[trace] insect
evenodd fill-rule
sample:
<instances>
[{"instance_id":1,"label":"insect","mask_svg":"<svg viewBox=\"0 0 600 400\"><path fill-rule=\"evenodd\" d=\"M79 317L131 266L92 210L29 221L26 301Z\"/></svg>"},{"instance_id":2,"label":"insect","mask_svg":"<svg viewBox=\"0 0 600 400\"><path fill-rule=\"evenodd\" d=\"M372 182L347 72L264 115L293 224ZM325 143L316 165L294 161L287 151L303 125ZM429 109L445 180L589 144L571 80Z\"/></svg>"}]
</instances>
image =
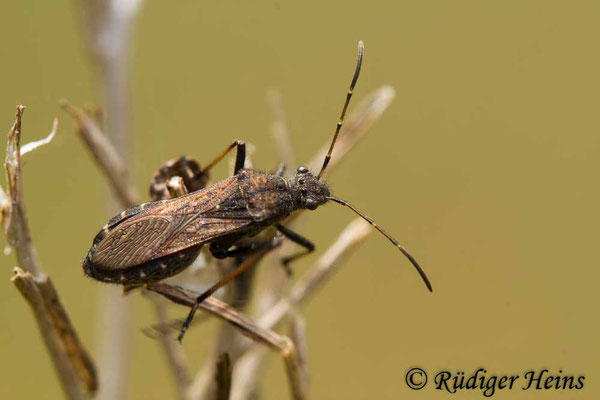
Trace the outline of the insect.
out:
<instances>
[{"instance_id":1,"label":"insect","mask_svg":"<svg viewBox=\"0 0 600 400\"><path fill-rule=\"evenodd\" d=\"M430 291L432 287L426 275L414 258L391 236L372 220L344 200L331 196L329 188L321 179L327 168L361 69L364 51L362 40L359 44L357 65L329 149L318 174L313 174L306 167L300 166L292 178L284 179L282 169L275 173L267 173L244 168L246 150L244 142L236 141L231 144L214 160L202 169L197 168L191 173L201 176L233 150L237 149L234 175L215 184L173 199L146 203L128 209L110 220L96 236L83 262L83 269L87 275L99 281L130 286L156 282L179 273L193 262L204 245L208 245L213 256L218 258L247 256L269 248L272 242L244 244L244 239L252 237L268 227L274 226L281 234L304 248L302 252L293 255L284 260L286 264L313 251L315 247L312 242L280 223L297 210L314 210L329 201L345 206L364 219L382 234L407 257L418 272ZM198 297L185 322L178 338L181 341L200 303L244 269L243 265L238 269Z\"/></svg>"}]
</instances>

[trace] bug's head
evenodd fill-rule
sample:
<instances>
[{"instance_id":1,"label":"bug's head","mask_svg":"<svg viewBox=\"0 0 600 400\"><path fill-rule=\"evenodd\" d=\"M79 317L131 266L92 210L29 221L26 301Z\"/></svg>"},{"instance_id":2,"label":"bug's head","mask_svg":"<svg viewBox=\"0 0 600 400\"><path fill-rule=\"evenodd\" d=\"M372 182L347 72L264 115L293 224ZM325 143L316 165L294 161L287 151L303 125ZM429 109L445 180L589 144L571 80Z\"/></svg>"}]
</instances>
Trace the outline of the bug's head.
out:
<instances>
[{"instance_id":1,"label":"bug's head","mask_svg":"<svg viewBox=\"0 0 600 400\"><path fill-rule=\"evenodd\" d=\"M329 189L325 183L321 181L305 167L301 166L297 170L296 174L289 182L291 190L296 194L296 200L300 208L305 208L310 210L314 210L319 206L325 203L330 195Z\"/></svg>"}]
</instances>

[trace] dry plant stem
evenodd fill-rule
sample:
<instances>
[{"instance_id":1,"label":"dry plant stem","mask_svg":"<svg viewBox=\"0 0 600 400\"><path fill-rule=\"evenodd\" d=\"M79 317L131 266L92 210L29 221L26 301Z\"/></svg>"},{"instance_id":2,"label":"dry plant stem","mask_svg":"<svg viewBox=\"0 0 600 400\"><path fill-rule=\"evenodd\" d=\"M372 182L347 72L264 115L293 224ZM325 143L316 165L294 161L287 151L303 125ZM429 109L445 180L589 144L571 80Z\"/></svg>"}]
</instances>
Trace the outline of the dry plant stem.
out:
<instances>
[{"instance_id":1,"label":"dry plant stem","mask_svg":"<svg viewBox=\"0 0 600 400\"><path fill-rule=\"evenodd\" d=\"M345 258L363 242L372 230L364 220L357 218L351 222L341 234L333 245L320 257L315 266L301 278L292 288L289 295L281 299L257 320L258 325L266 329L273 329L288 315L296 310L320 286L335 272ZM260 375L260 366L266 353L259 347L254 346L241 357L236 366L232 390L232 400L250 399L255 390L257 381ZM306 378L302 375L301 382L306 382Z\"/></svg>"},{"instance_id":2,"label":"dry plant stem","mask_svg":"<svg viewBox=\"0 0 600 400\"><path fill-rule=\"evenodd\" d=\"M167 308L163 302L152 299L157 316L159 327L159 336L161 344L174 377L179 397L182 400L186 399L187 389L191 381L187 364L187 359L183 350L170 334L170 330L167 325L169 320ZM188 193L181 177L173 177L167 183L167 188L171 198L179 197Z\"/></svg>"},{"instance_id":3,"label":"dry plant stem","mask_svg":"<svg viewBox=\"0 0 600 400\"><path fill-rule=\"evenodd\" d=\"M15 249L17 259L21 268L37 277L41 272L40 264L37 255L31 236L27 219L23 189L21 166L20 141L22 122L22 116L26 107L21 105L17 107L16 119L8 134L8 138L5 163L5 167L7 178L7 189L10 199L10 206L8 210L8 217L5 223L7 227L5 232L7 236L9 245Z\"/></svg>"},{"instance_id":4,"label":"dry plant stem","mask_svg":"<svg viewBox=\"0 0 600 400\"><path fill-rule=\"evenodd\" d=\"M226 321L240 330L243 334L256 341L280 353L284 360L292 394L294 399L303 399L307 398L300 381L298 361L295 348L290 339L271 330L261 328L248 318L226 304L212 297L208 297L204 302L200 304L200 308ZM199 293L190 291L166 284L162 283L148 284L146 289L159 293L175 303L191 307L193 306Z\"/></svg>"},{"instance_id":5,"label":"dry plant stem","mask_svg":"<svg viewBox=\"0 0 600 400\"><path fill-rule=\"evenodd\" d=\"M169 319L166 304L160 301L152 300L157 316L159 327L159 338L171 370L174 376L179 397L182 400L186 398L186 392L187 388L190 383L190 378L187 363L187 359L181 347L170 334L171 330L168 326Z\"/></svg>"},{"instance_id":6,"label":"dry plant stem","mask_svg":"<svg viewBox=\"0 0 600 400\"><path fill-rule=\"evenodd\" d=\"M219 328L217 333L215 342L212 349L212 354L197 374L189 388L187 396L191 399L213 399L216 394L216 388L213 377L215 373L215 368L217 357L225 352L229 354L232 365L234 365L239 357L247 346L247 340L235 327L229 324L222 324ZM238 267L234 258L227 260L220 260L223 264L223 269L227 271L232 271ZM227 286L229 299L233 299L237 294L234 289L235 281ZM255 268L263 259L266 254L258 254L249 269Z\"/></svg>"},{"instance_id":7,"label":"dry plant stem","mask_svg":"<svg viewBox=\"0 0 600 400\"><path fill-rule=\"evenodd\" d=\"M395 91L392 86L385 85L367 95L348 116L347 120L342 128L338 141L332 155L328 170L330 173L332 167L340 162L343 158L364 136L364 135L389 106L395 97ZM314 170L319 170L330 144L328 140L316 153L308 165L309 169Z\"/></svg>"},{"instance_id":8,"label":"dry plant stem","mask_svg":"<svg viewBox=\"0 0 600 400\"><path fill-rule=\"evenodd\" d=\"M279 161L284 164L287 168L296 168L296 159L292 143L289 125L280 91L276 89L269 90L268 98L273 113L274 121L271 126L271 134L275 143ZM275 256L271 257L272 263L269 264L265 275L269 283L266 290L261 290L261 295L258 301L258 309L267 309L282 296L288 288L289 280L289 276L281 266L281 251L277 251ZM249 388L243 392L247 392L248 397L255 397L257 389L255 385L258 379L262 357L255 357L255 364L247 366L243 369L244 373L235 373L235 382L232 394L232 399L236 399L239 394L239 387ZM291 228L297 228L297 222L291 218L285 224ZM257 353L265 353L264 348L258 348ZM210 397L204 394L200 399L207 399Z\"/></svg>"},{"instance_id":9,"label":"dry plant stem","mask_svg":"<svg viewBox=\"0 0 600 400\"><path fill-rule=\"evenodd\" d=\"M246 338L234 327L229 324L224 323L219 326L215 339L215 343L211 348L211 354L197 373L188 391L188 398L198 400L213 400L216 395L216 388L214 378L217 359L222 353L228 353L233 366L236 362L247 342ZM252 282L252 277L248 278L248 273L253 274L257 264L261 262L265 254L255 260L254 264L244 275L237 278L227 286L226 298L230 301L236 303L235 308L244 309L251 292L249 286ZM218 260L219 269L226 273L234 270L239 266L235 258ZM268 240L274 238L276 230L270 229L260 233L256 240ZM248 151L246 159L245 168L252 168L252 151ZM233 175L234 163L230 163L229 175ZM232 157L229 161L235 161ZM252 145L248 150L253 149Z\"/></svg>"},{"instance_id":10,"label":"dry plant stem","mask_svg":"<svg viewBox=\"0 0 600 400\"><path fill-rule=\"evenodd\" d=\"M97 125L87 114L63 101L62 107L73 116L79 125L79 132L90 151L107 178L110 186L118 196L122 207L130 207L139 203L139 199L135 189L128 183L125 164L116 150ZM160 326L160 342L165 353L181 399L185 397L185 393L190 381L185 354L169 334L168 329L164 329L168 319L167 311L163 303L153 301ZM167 186L172 197L177 197L187 193L181 178L171 180ZM117 341L117 337L111 340Z\"/></svg>"},{"instance_id":11,"label":"dry plant stem","mask_svg":"<svg viewBox=\"0 0 600 400\"><path fill-rule=\"evenodd\" d=\"M342 129L330 162L328 172L330 173L343 159L346 154L358 143L373 124L389 106L395 97L395 90L390 86L385 85L371 92L350 112ZM246 366L238 365L234 372L234 383L232 398L247 399L254 390L253 386L258 382L259 373L261 365L260 361L264 355L264 351L258 350L244 356L243 362ZM263 289L261 298L257 305L258 314L261 315L271 308L282 296L281 288L285 287L287 278L276 266L270 266L271 275L266 288ZM308 164L309 169L317 172L330 145L329 138ZM289 253L291 244L287 243L273 256L279 259L282 254ZM237 382L246 381L244 393L237 389ZM303 213L298 213L289 219L288 223L296 222ZM280 100L276 107L282 107ZM254 383L250 382L254 376ZM276 111L276 119L279 118Z\"/></svg>"},{"instance_id":12,"label":"dry plant stem","mask_svg":"<svg viewBox=\"0 0 600 400\"><path fill-rule=\"evenodd\" d=\"M268 94L268 99L275 117L271 127L271 134L276 146L280 161L284 163L289 168L294 168L296 165L296 160L291 140L288 120L286 115L281 92L277 89L271 89Z\"/></svg>"},{"instance_id":13,"label":"dry plant stem","mask_svg":"<svg viewBox=\"0 0 600 400\"><path fill-rule=\"evenodd\" d=\"M83 25L90 43L89 48L93 49L99 72L98 85L103 93L106 112L106 127L107 137L119 152L126 168L123 177L127 183L122 187L128 187L128 173L132 164L133 154L133 144L130 70L131 50L134 23L141 9L143 0L81 0L80 4L84 19ZM116 290L104 290L100 292L101 322L98 327L102 332L100 369L102 373L99 399L119 400L125 397L131 336L132 305L130 299L116 296ZM119 206L113 197L108 197L108 208L111 213L116 213Z\"/></svg>"},{"instance_id":14,"label":"dry plant stem","mask_svg":"<svg viewBox=\"0 0 600 400\"><path fill-rule=\"evenodd\" d=\"M331 172L343 159L348 153L362 138L373 124L389 106L395 97L395 90L390 86L385 85L368 94L365 99L360 102L355 109L350 112L342 129L330 162L328 171ZM281 269L272 267L273 275L258 305L258 313L262 314L272 306L281 296L281 288L285 287L286 275L281 273ZM316 153L308 165L311 170L319 170L330 143L328 139ZM290 251L292 244L288 243L284 244L276 256L280 257ZM304 213L300 212L288 219L288 224L296 221ZM289 143L289 133L284 131L284 139L287 135ZM282 107L281 102L277 107Z\"/></svg>"},{"instance_id":15,"label":"dry plant stem","mask_svg":"<svg viewBox=\"0 0 600 400\"><path fill-rule=\"evenodd\" d=\"M90 387L86 386L75 365L69 355L66 348L59 335L59 328L47 307L46 302L36 282L31 274L15 267L15 275L12 279L13 283L29 304L33 312L41 334L50 355L53 360L60 379L61 385L66 395L70 399L91 399ZM95 385L95 376L93 376L93 381ZM44 274L41 279L47 278Z\"/></svg>"},{"instance_id":16,"label":"dry plant stem","mask_svg":"<svg viewBox=\"0 0 600 400\"><path fill-rule=\"evenodd\" d=\"M127 166L113 145L101 130L94 120L83 111L70 105L66 100L61 100L61 107L71 115L75 120L78 127L77 131L97 163L105 174L113 191L118 198L122 206L129 207L139 203L139 198L134 188L130 185L128 175L128 170Z\"/></svg>"},{"instance_id":17,"label":"dry plant stem","mask_svg":"<svg viewBox=\"0 0 600 400\"><path fill-rule=\"evenodd\" d=\"M308 353L306 334L306 321L297 310L292 310L290 318L289 336L296 349L298 359L300 383L302 385L304 393L309 391L309 373L307 361Z\"/></svg>"},{"instance_id":18,"label":"dry plant stem","mask_svg":"<svg viewBox=\"0 0 600 400\"><path fill-rule=\"evenodd\" d=\"M335 242L318 260L315 266L304 275L291 289L289 296L283 298L257 320L257 324L262 327L270 329L274 328L286 315L296 307L300 306L305 300L335 272L345 258L361 244L372 231L372 229L369 224L360 218L357 218L348 225Z\"/></svg>"},{"instance_id":19,"label":"dry plant stem","mask_svg":"<svg viewBox=\"0 0 600 400\"><path fill-rule=\"evenodd\" d=\"M7 153L5 164L7 175L8 195L6 199L9 203L3 205L4 217L3 225L10 245L14 248L21 268L15 268L15 275L11 280L31 307L47 349L50 355L66 396L70 399L90 399L97 387L96 374L93 362L82 345L49 277L43 273L31 237L26 214L22 180L20 139L24 106L18 106L16 120L8 135ZM50 141L56 132L57 120L55 119L50 137L26 146L30 151Z\"/></svg>"},{"instance_id":20,"label":"dry plant stem","mask_svg":"<svg viewBox=\"0 0 600 400\"><path fill-rule=\"evenodd\" d=\"M104 291L101 300L101 321L102 335L100 369L101 384L97 399L106 400L118 400L124 398L130 335L131 307L130 299L119 296L116 288L110 288ZM65 101L61 101L61 106L74 117L78 125L78 132L107 178L122 207L128 207L139 203L137 194L129 182L127 165L108 139L102 132L96 123L82 111L71 106Z\"/></svg>"},{"instance_id":21,"label":"dry plant stem","mask_svg":"<svg viewBox=\"0 0 600 400\"><path fill-rule=\"evenodd\" d=\"M85 385L89 393L94 393L97 389L98 384L95 366L93 361L81 343L76 331L74 329L66 311L59 298L57 290L49 276L43 274L38 278L34 278L35 281L44 301L44 304L53 324L53 327L57 332L68 355L71 363L77 371Z\"/></svg>"},{"instance_id":22,"label":"dry plant stem","mask_svg":"<svg viewBox=\"0 0 600 400\"><path fill-rule=\"evenodd\" d=\"M216 366L215 383L216 381L216 391L215 400L229 400L230 396L231 383L232 365L228 353L223 353L218 359Z\"/></svg>"}]
</instances>

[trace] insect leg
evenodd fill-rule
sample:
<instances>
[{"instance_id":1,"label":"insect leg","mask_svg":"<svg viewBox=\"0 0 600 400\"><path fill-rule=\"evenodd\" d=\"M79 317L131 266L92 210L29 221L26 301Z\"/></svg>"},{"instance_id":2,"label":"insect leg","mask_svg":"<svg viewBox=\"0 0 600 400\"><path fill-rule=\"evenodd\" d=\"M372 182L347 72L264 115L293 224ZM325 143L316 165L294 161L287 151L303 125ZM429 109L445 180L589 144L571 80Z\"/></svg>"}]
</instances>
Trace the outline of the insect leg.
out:
<instances>
[{"instance_id":1,"label":"insect leg","mask_svg":"<svg viewBox=\"0 0 600 400\"><path fill-rule=\"evenodd\" d=\"M153 200L162 200L174 197L169 193L168 185L170 179L177 176L182 178L187 192L193 192L199 190L207 186L209 180L209 176L208 172L202 170L199 163L195 159L184 156L177 159L169 160L154 173L150 186L150 194Z\"/></svg>"},{"instance_id":2,"label":"insect leg","mask_svg":"<svg viewBox=\"0 0 600 400\"><path fill-rule=\"evenodd\" d=\"M290 276L291 274L291 270L289 267L289 263L310 253L314 251L315 247L313 243L309 240L299 234L280 224L276 224L275 226L284 236L292 241L297 244L305 248L305 250L293 255L286 257L281 260L283 265Z\"/></svg>"},{"instance_id":3,"label":"insect leg","mask_svg":"<svg viewBox=\"0 0 600 400\"><path fill-rule=\"evenodd\" d=\"M215 284L203 293L197 298L186 319L182 326L181 331L177 339L180 343L181 342L193 319L198 308L201 303L219 289L227 284L236 277L257 263L261 259L263 255L271 250L268 246L257 252L252 256L248 258L236 269L229 274L223 279ZM271 240L274 246L279 244L275 240Z\"/></svg>"},{"instance_id":4,"label":"insect leg","mask_svg":"<svg viewBox=\"0 0 600 400\"><path fill-rule=\"evenodd\" d=\"M246 156L246 147L244 142L238 142L237 148L236 159L234 170L234 175L237 175L240 170L244 168Z\"/></svg>"},{"instance_id":5,"label":"insect leg","mask_svg":"<svg viewBox=\"0 0 600 400\"><path fill-rule=\"evenodd\" d=\"M261 240L256 240L246 244L235 245L237 246L233 249L223 249L213 242L209 248L213 256L218 259L234 257L246 257L265 250L271 250L279 245L280 240L276 238Z\"/></svg>"},{"instance_id":6,"label":"insect leg","mask_svg":"<svg viewBox=\"0 0 600 400\"><path fill-rule=\"evenodd\" d=\"M243 169L245 161L246 152L245 143L241 141L237 140L228 146L223 152L207 165L202 169L202 173L205 173L209 170L226 156L229 152L235 148L237 148L236 161L235 165L234 174L237 174L239 170Z\"/></svg>"}]
</instances>

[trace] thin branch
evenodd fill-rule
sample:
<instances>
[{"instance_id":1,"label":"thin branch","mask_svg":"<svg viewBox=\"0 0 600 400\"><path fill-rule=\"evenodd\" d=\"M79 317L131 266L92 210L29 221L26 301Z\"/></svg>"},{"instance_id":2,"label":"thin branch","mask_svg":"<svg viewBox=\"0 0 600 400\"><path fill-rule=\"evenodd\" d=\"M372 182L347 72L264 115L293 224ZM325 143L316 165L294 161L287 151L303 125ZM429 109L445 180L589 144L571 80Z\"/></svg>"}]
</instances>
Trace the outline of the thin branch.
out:
<instances>
[{"instance_id":1,"label":"thin branch","mask_svg":"<svg viewBox=\"0 0 600 400\"><path fill-rule=\"evenodd\" d=\"M2 187L0 187L0 228L3 232L7 232L11 208L11 202L8 196ZM8 246L5 250L5 253L10 253L12 247Z\"/></svg>"},{"instance_id":2,"label":"thin branch","mask_svg":"<svg viewBox=\"0 0 600 400\"><path fill-rule=\"evenodd\" d=\"M55 296L56 292L51 282L46 275L42 275L35 279L31 274L15 267L15 276L11 279L14 285L29 304L34 314L41 335L52 359L63 389L69 399L90 399L97 388L97 382L93 363L81 345L75 332L71 326L68 318L64 319L66 312L56 298L48 299L42 290L51 290ZM45 289L41 289L40 285L44 285Z\"/></svg>"},{"instance_id":3,"label":"thin branch","mask_svg":"<svg viewBox=\"0 0 600 400\"><path fill-rule=\"evenodd\" d=\"M247 317L237 311L214 297L209 297L200 304L200 308L226 321L238 329L243 334L257 342L261 343L274 350L280 353L284 360L292 394L294 399L304 399L308 396L304 391L300 382L299 371L299 366L295 348L290 339L271 330L265 329L258 326ZM147 289L162 295L177 304L184 305L188 307L192 307L200 293L187 290L166 284L162 283L155 283L146 285Z\"/></svg>"},{"instance_id":4,"label":"thin branch","mask_svg":"<svg viewBox=\"0 0 600 400\"><path fill-rule=\"evenodd\" d=\"M341 130L340 135L333 152L329 167L330 172L332 167L339 163L343 158L364 136L377 119L379 119L385 110L389 107L395 96L395 90L390 86L386 85L369 93L356 107L348 116L347 120ZM328 139L316 153L312 159L308 164L309 169L318 171L330 145L330 139Z\"/></svg>"},{"instance_id":5,"label":"thin branch","mask_svg":"<svg viewBox=\"0 0 600 400\"><path fill-rule=\"evenodd\" d=\"M159 338L171 370L175 379L176 385L180 399L186 399L186 391L191 381L187 364L187 359L180 345L175 340L170 333L172 332L168 324L169 319L168 316L166 304L157 300L153 300L154 305L158 321L159 331Z\"/></svg>"},{"instance_id":6,"label":"thin branch","mask_svg":"<svg viewBox=\"0 0 600 400\"><path fill-rule=\"evenodd\" d=\"M215 342L213 346L212 355L197 373L188 391L189 399L213 399L215 395L215 387L213 377L215 373L216 357L225 352L229 354L232 365L235 365L239 357L247 346L248 342L235 328L228 324L221 324L215 336ZM245 273L235 278L234 282L228 285L227 297L236 309L244 309L250 299L252 276L257 266L268 253L263 252L244 258L240 261L233 258L219 261L219 265L225 273L239 268L242 263L253 262ZM253 240L262 241L273 240L274 236L269 229L258 234ZM283 242L277 239L277 247Z\"/></svg>"},{"instance_id":7,"label":"thin branch","mask_svg":"<svg viewBox=\"0 0 600 400\"><path fill-rule=\"evenodd\" d=\"M56 288L49 276L43 274L38 278L34 278L36 284L41 294L44 301L44 305L52 322L53 327L57 332L60 338L60 343L63 345L71 363L74 366L85 385L89 393L95 393L98 386L96 370L94 363L91 357L83 346L58 295ZM19 275L24 274L20 270Z\"/></svg>"},{"instance_id":8,"label":"thin branch","mask_svg":"<svg viewBox=\"0 0 600 400\"><path fill-rule=\"evenodd\" d=\"M281 93L278 89L271 89L268 93L268 99L273 111L274 121L271 126L271 135L275 143L280 162L282 162L289 168L294 168L296 165L296 159L291 140L289 125L285 110Z\"/></svg>"},{"instance_id":9,"label":"thin branch","mask_svg":"<svg viewBox=\"0 0 600 400\"><path fill-rule=\"evenodd\" d=\"M65 99L60 102L61 107L75 119L78 127L77 131L108 180L111 188L123 206L127 207L135 205L139 203L139 197L134 187L129 182L127 166L115 148L104 134L96 123L83 111L70 105Z\"/></svg>"},{"instance_id":10,"label":"thin branch","mask_svg":"<svg viewBox=\"0 0 600 400\"><path fill-rule=\"evenodd\" d=\"M214 399L216 392L214 377L217 357L224 353L228 353L232 364L235 365L247 340L239 331L229 324L221 324L215 336L215 342L212 347L211 354L197 373L189 387L188 398L196 400L205 400ZM234 282L228 285L226 295L231 304L237 309L243 310L250 300L252 280L256 265L261 262L265 254L261 254L260 257L254 259L253 264L245 273L235 278ZM234 258L230 258L222 260L215 260L219 270L226 274L238 268L247 258L241 261ZM273 229L267 229L256 236L253 240L266 241L273 239L277 231ZM247 143L247 150L245 168L252 168L252 156L255 148ZM229 173L233 175L234 167L234 158L230 158Z\"/></svg>"},{"instance_id":11,"label":"thin branch","mask_svg":"<svg viewBox=\"0 0 600 400\"><path fill-rule=\"evenodd\" d=\"M152 302L154 305L157 316L159 327L159 338L171 370L174 377L179 396L179 398L183 400L187 398L187 391L191 381L186 356L182 349L170 334L170 330L168 326L168 312L165 304L157 299L152 298ZM172 178L166 182L167 193L162 196L162 199L175 198L187 194L187 189L182 178L177 176Z\"/></svg>"},{"instance_id":12,"label":"thin branch","mask_svg":"<svg viewBox=\"0 0 600 400\"><path fill-rule=\"evenodd\" d=\"M293 308L301 305L320 286L337 270L343 260L363 242L372 231L372 229L369 224L360 218L357 218L350 223L340 235L335 243L320 257L315 266L304 275L292 288L289 295L281 300L266 313L259 318L257 322L261 327L270 328L274 328Z\"/></svg>"},{"instance_id":13,"label":"thin branch","mask_svg":"<svg viewBox=\"0 0 600 400\"><path fill-rule=\"evenodd\" d=\"M27 143L21 147L20 152L21 156L34 150L42 146L49 144L53 139L56 133L58 126L58 121L59 123L58 117L55 117L51 131L47 137L36 141Z\"/></svg>"},{"instance_id":14,"label":"thin branch","mask_svg":"<svg viewBox=\"0 0 600 400\"><path fill-rule=\"evenodd\" d=\"M383 86L368 94L349 114L347 120L343 127L333 153L328 172L335 168L343 159L346 154L361 140L372 125L390 105L395 96L395 90L390 86ZM257 383L264 351L255 350L243 357L234 371L234 386L232 390L232 399L249 399ZM270 276L266 276L267 284L263 290L260 300L257 304L257 312L261 315L274 306L282 296L282 288L287 286L287 278L276 265L270 267ZM325 155L330 145L330 138L323 145L308 164L309 169L318 170L322 164ZM280 258L282 254L288 254L292 245L286 242L273 258ZM306 213L298 212L286 221L289 225L295 223ZM237 382L245 382L239 386ZM277 106L281 107L281 101Z\"/></svg>"},{"instance_id":15,"label":"thin branch","mask_svg":"<svg viewBox=\"0 0 600 400\"><path fill-rule=\"evenodd\" d=\"M124 165L123 174L118 178L124 180L123 191L130 186L127 167L131 168L133 157L133 143L131 87L131 51L135 22L140 13L143 4L143 0L79 0L82 17L82 27L90 45L86 47L93 51L98 71L97 80L98 86L104 96L104 104L106 111L106 126L107 138L119 152ZM98 398L102 400L119 400L125 398L125 386L129 381L128 377L131 345L131 326L133 306L129 300L115 295L116 290L102 290L100 294L101 319L98 326L101 331L100 339L101 353L100 365L101 375L101 386ZM134 192L121 192L118 197L122 205L125 201L129 205L137 203L137 196L133 196ZM111 214L116 212L119 205L113 196L108 196L107 208Z\"/></svg>"},{"instance_id":16,"label":"thin branch","mask_svg":"<svg viewBox=\"0 0 600 400\"><path fill-rule=\"evenodd\" d=\"M385 85L371 92L349 114L340 134L330 162L328 172L332 171L344 158L349 152L364 136L376 120L380 118L384 111L389 107L395 96L395 91L392 86ZM281 288L285 287L286 275L281 273L280 268L271 268L272 274L267 288L263 291L263 295L257 306L258 312L262 313L273 305L281 295ZM318 170L322 164L325 155L330 145L330 139L327 139L308 164L310 169ZM277 254L278 258L283 254L289 253L293 244L286 242ZM287 224L293 224L305 213L299 210L287 220Z\"/></svg>"},{"instance_id":17,"label":"thin branch","mask_svg":"<svg viewBox=\"0 0 600 400\"><path fill-rule=\"evenodd\" d=\"M216 385L216 393L215 400L229 400L230 396L231 383L232 373L232 366L230 358L228 353L224 353L217 359L215 379Z\"/></svg>"},{"instance_id":18,"label":"thin branch","mask_svg":"<svg viewBox=\"0 0 600 400\"><path fill-rule=\"evenodd\" d=\"M106 290L101 293L101 322L100 326L102 330L101 341L100 375L101 381L98 399L103 400L119 400L125 397L125 389L129 349L130 345L130 326L132 306L129 299L118 296L116 290ZM64 99L61 103L62 108L73 116L78 125L78 133L91 152L95 160L107 177L111 187L122 207L129 207L139 203L139 198L134 188L130 183L127 165L114 146L110 141L102 132L97 124L82 111L69 105ZM115 209L115 204L110 207Z\"/></svg>"},{"instance_id":19,"label":"thin branch","mask_svg":"<svg viewBox=\"0 0 600 400\"><path fill-rule=\"evenodd\" d=\"M75 118L79 126L79 132L85 143L106 176L113 191L118 194L124 208L137 204L139 200L134 188L128 184L125 164L110 142L102 132L97 124L82 111L71 106L65 101L61 101L62 107ZM159 338L175 381L180 398L184 399L190 380L186 358L182 350L170 336L167 328L168 320L167 311L164 305L157 301L153 302L159 322ZM181 177L175 177L168 181L166 185L171 198L182 196L188 193Z\"/></svg>"},{"instance_id":20,"label":"thin branch","mask_svg":"<svg viewBox=\"0 0 600 400\"><path fill-rule=\"evenodd\" d=\"M292 288L289 295L281 299L257 320L257 325L266 329L273 329L288 315L296 310L320 286L335 272L345 258L363 242L371 231L369 224L358 217L348 225L340 235L336 241L318 260L315 266L304 275ZM232 391L232 399L238 400L251 398L260 374L260 367L266 352L255 346L243 354L237 362ZM299 371L301 383L307 382L305 376Z\"/></svg>"},{"instance_id":21,"label":"thin branch","mask_svg":"<svg viewBox=\"0 0 600 400\"><path fill-rule=\"evenodd\" d=\"M15 249L18 262L21 268L35 276L40 276L41 270L36 250L33 243L26 214L26 210L23 190L20 155L20 144L22 120L22 116L26 107L21 105L17 107L16 119L11 129L8 134L8 139L5 163L5 168L7 176L7 188L11 203L6 223L7 227L5 231L10 246Z\"/></svg>"},{"instance_id":22,"label":"thin branch","mask_svg":"<svg viewBox=\"0 0 600 400\"><path fill-rule=\"evenodd\" d=\"M59 298L58 294L49 277L43 273L31 236L27 217L23 189L21 160L22 150L20 143L22 128L22 117L25 107L18 105L15 123L9 132L5 165L7 176L8 196L2 190L2 223L9 243L15 251L20 268L15 268L15 275L11 280L30 305L42 336L64 391L69 399L88 399L97 389L96 371L93 362L84 348ZM42 143L38 142L24 148L30 151L50 141L55 134L58 122L56 118L50 136Z\"/></svg>"},{"instance_id":23,"label":"thin branch","mask_svg":"<svg viewBox=\"0 0 600 400\"><path fill-rule=\"evenodd\" d=\"M299 370L300 383L303 387L303 391L308 393L309 389L309 373L307 360L308 358L308 347L306 335L306 321L297 311L293 311L290 318L289 336L297 351Z\"/></svg>"}]
</instances>

